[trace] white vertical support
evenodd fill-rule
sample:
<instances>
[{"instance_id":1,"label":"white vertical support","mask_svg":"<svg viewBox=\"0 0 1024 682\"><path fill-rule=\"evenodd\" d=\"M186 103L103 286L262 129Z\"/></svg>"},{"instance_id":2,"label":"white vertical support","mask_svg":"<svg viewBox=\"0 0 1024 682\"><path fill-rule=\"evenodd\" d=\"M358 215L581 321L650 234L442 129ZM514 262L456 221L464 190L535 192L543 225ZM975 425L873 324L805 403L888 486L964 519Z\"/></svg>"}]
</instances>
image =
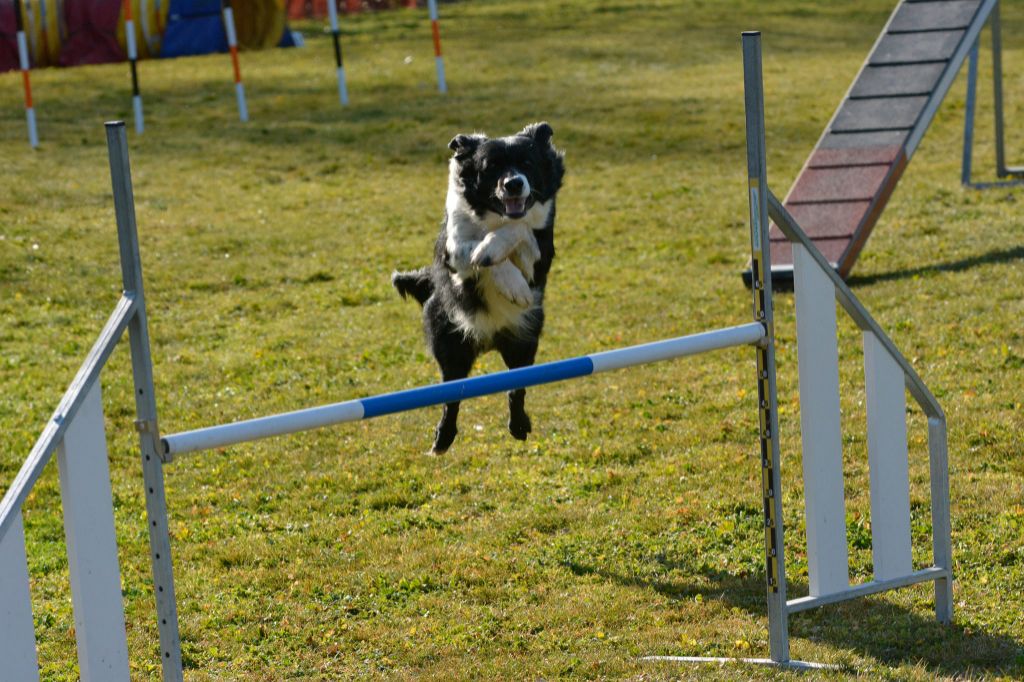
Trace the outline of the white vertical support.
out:
<instances>
[{"instance_id":1,"label":"white vertical support","mask_svg":"<svg viewBox=\"0 0 1024 682\"><path fill-rule=\"evenodd\" d=\"M125 624L114 522L112 496L99 381L88 389L87 397L67 430L57 454L80 672L82 681L130 680Z\"/></svg>"},{"instance_id":2,"label":"white vertical support","mask_svg":"<svg viewBox=\"0 0 1024 682\"><path fill-rule=\"evenodd\" d=\"M905 376L902 369L873 332L867 331L863 334L864 348L868 454L869 458L872 544L875 579L881 581L910 575L912 569L909 488L909 469L906 420Z\"/></svg>"},{"instance_id":3,"label":"white vertical support","mask_svg":"<svg viewBox=\"0 0 1024 682\"><path fill-rule=\"evenodd\" d=\"M846 590L849 586L848 555L845 516L837 334L835 287L804 246L794 243L793 247L801 432L803 447L803 471L810 596L819 596Z\"/></svg>"},{"instance_id":4,"label":"white vertical support","mask_svg":"<svg viewBox=\"0 0 1024 682\"><path fill-rule=\"evenodd\" d=\"M32 614L27 559L22 521L19 513L0 542L0 659L2 667L0 675L4 679L38 682L39 678L33 618Z\"/></svg>"}]
</instances>

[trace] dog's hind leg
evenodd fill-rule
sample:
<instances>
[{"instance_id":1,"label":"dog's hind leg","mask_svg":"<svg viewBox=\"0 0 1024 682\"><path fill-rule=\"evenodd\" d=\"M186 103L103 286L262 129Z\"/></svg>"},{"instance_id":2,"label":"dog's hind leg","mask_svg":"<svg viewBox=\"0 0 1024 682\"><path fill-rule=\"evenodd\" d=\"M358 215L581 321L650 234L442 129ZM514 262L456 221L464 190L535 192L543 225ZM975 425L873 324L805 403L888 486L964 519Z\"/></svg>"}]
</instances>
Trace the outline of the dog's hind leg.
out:
<instances>
[{"instance_id":1,"label":"dog's hind leg","mask_svg":"<svg viewBox=\"0 0 1024 682\"><path fill-rule=\"evenodd\" d=\"M533 365L538 347L538 338L524 339L512 337L504 337L496 340L496 346L509 370ZM509 431L513 437L519 440L526 440L528 435L532 430L532 425L529 417L525 410L526 389L515 389L508 392L508 401L510 415L508 425Z\"/></svg>"},{"instance_id":2,"label":"dog's hind leg","mask_svg":"<svg viewBox=\"0 0 1024 682\"><path fill-rule=\"evenodd\" d=\"M446 382L468 377L477 354L475 347L460 334L454 332L444 343L434 345L434 355L441 369L442 381ZM444 405L441 418L435 430L435 438L432 450L433 454L441 454L449 449L457 434L457 421L461 402L451 402Z\"/></svg>"}]
</instances>

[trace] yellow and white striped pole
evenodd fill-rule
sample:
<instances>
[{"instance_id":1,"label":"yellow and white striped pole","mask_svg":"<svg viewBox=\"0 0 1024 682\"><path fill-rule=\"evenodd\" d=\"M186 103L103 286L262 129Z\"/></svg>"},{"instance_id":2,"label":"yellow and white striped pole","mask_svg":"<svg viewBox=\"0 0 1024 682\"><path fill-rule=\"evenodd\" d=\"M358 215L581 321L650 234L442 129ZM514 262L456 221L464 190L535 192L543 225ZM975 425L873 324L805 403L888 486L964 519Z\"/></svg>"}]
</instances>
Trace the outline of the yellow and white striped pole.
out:
<instances>
[{"instance_id":1,"label":"yellow and white striped pole","mask_svg":"<svg viewBox=\"0 0 1024 682\"><path fill-rule=\"evenodd\" d=\"M132 83L132 99L135 128L136 132L140 134L144 131L143 109L138 80L137 69L137 49L136 38L132 13L132 0L124 0L125 31L127 56L129 61Z\"/></svg>"},{"instance_id":2,"label":"yellow and white striped pole","mask_svg":"<svg viewBox=\"0 0 1024 682\"><path fill-rule=\"evenodd\" d=\"M229 50L232 60L236 93L240 120L245 123L249 120L245 92L240 70L238 55L237 37L230 0L223 0L223 14Z\"/></svg>"},{"instance_id":3,"label":"yellow and white striped pole","mask_svg":"<svg viewBox=\"0 0 1024 682\"><path fill-rule=\"evenodd\" d=\"M33 103L30 80L30 65L28 47L25 31L23 26L21 0L14 0L14 7L16 27L16 37L20 68L22 74L29 141L33 148L38 147L39 143L35 114Z\"/></svg>"}]
</instances>

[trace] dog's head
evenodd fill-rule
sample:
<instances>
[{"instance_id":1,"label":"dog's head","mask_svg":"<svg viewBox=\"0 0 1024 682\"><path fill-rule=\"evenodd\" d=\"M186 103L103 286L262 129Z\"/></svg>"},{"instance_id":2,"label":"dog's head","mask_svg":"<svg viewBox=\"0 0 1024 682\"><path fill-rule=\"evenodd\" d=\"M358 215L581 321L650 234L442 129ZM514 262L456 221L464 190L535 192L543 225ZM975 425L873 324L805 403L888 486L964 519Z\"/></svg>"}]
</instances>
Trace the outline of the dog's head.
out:
<instances>
[{"instance_id":1,"label":"dog's head","mask_svg":"<svg viewBox=\"0 0 1024 682\"><path fill-rule=\"evenodd\" d=\"M528 126L513 136L492 139L480 134L454 136L448 146L454 153L451 163L452 177L458 182L466 202L481 219L489 212L513 220L524 217L534 204L547 202L554 197L561 185L564 169L562 152L555 149L551 142L553 130L547 122L540 122Z\"/></svg>"}]
</instances>

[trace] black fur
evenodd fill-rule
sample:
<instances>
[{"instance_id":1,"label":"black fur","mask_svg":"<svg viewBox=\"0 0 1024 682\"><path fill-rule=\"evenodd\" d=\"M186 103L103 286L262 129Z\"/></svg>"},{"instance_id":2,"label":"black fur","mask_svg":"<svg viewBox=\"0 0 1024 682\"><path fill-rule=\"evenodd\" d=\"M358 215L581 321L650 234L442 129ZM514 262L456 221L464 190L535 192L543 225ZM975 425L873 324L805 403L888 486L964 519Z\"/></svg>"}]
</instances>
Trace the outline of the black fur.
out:
<instances>
[{"instance_id":1,"label":"black fur","mask_svg":"<svg viewBox=\"0 0 1024 682\"><path fill-rule=\"evenodd\" d=\"M497 349L509 369L533 365L544 323L543 296L555 251L554 240L555 199L564 175L563 154L551 145L552 129L547 123L535 123L511 137L491 139L479 134L454 136L448 147L454 152L450 164L449 192L444 223L435 244L433 265L392 275L392 284L403 297L413 296L423 307L423 326L428 346L439 365L443 382L467 377L479 354ZM510 416L508 427L514 437L523 441L533 428L524 407L525 389L508 392ZM456 436L459 402L447 403L435 432L433 452L446 452ZM517 244L505 256L495 244ZM528 284L528 296L515 304L516 294L523 295ZM495 238L499 236L508 236L506 242Z\"/></svg>"}]
</instances>

